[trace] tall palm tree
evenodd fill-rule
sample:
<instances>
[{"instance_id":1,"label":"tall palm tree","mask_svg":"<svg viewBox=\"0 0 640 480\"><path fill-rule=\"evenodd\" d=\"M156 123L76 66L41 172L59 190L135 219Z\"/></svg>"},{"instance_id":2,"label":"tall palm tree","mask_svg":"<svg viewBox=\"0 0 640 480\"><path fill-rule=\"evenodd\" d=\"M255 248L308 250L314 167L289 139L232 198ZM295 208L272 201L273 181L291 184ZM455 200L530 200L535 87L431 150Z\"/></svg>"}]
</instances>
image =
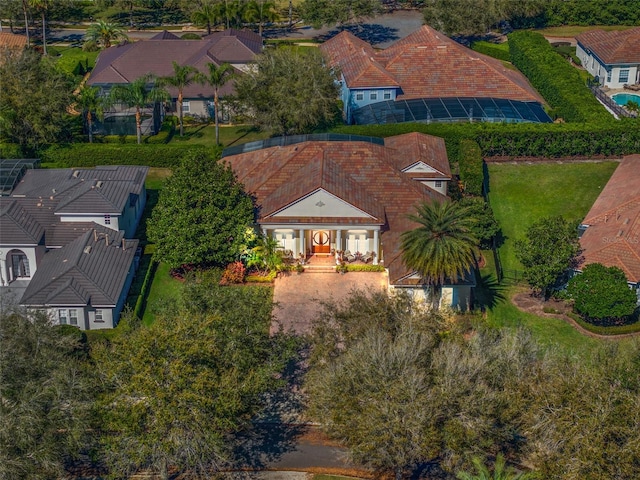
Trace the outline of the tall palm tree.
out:
<instances>
[{"instance_id":1,"label":"tall palm tree","mask_svg":"<svg viewBox=\"0 0 640 480\"><path fill-rule=\"evenodd\" d=\"M152 104L159 101L169 101L170 97L167 91L160 87L156 86L152 86L156 78L149 74L139 78L128 84L120 84L113 87L110 93L110 101L115 103L119 102L124 104L131 108L135 108L135 115L137 138L137 143L140 144L142 139L142 131L141 127L142 115L142 110Z\"/></svg>"},{"instance_id":2,"label":"tall palm tree","mask_svg":"<svg viewBox=\"0 0 640 480\"><path fill-rule=\"evenodd\" d=\"M92 129L93 123L93 113L99 119L104 118L104 109L106 105L105 97L100 95L100 90L97 86L89 87L85 85L76 94L76 100L78 105L86 115L87 125L89 138L89 142L93 143L93 133Z\"/></svg>"},{"instance_id":3,"label":"tall palm tree","mask_svg":"<svg viewBox=\"0 0 640 480\"><path fill-rule=\"evenodd\" d=\"M401 247L403 260L406 266L421 275L424 282L433 287L432 298L434 308L438 306L441 288L446 279L455 280L471 271L475 263L478 240L473 234L471 229L475 220L470 214L468 207L461 206L457 203L446 201L442 202L434 200L430 203L423 203L418 206L416 215L409 215L409 219L421 225L415 229L405 232L401 235Z\"/></svg>"},{"instance_id":4,"label":"tall palm tree","mask_svg":"<svg viewBox=\"0 0 640 480\"><path fill-rule=\"evenodd\" d=\"M42 30L42 35L43 51L44 55L47 55L46 29L46 15L49 9L51 0L28 0L29 5L36 10L41 14Z\"/></svg>"},{"instance_id":5,"label":"tall palm tree","mask_svg":"<svg viewBox=\"0 0 640 480\"><path fill-rule=\"evenodd\" d=\"M251 0L246 6L243 13L244 15L244 20L250 23L254 22L258 23L259 31L259 35L262 36L264 22L273 22L277 20L279 16L276 10L276 7L274 2L267 0Z\"/></svg>"},{"instance_id":6,"label":"tall palm tree","mask_svg":"<svg viewBox=\"0 0 640 480\"><path fill-rule=\"evenodd\" d=\"M30 48L31 46L30 40L29 23L29 14L28 16L29 10L29 0L21 0L21 4L23 13L24 14L25 30L27 42L27 47Z\"/></svg>"},{"instance_id":7,"label":"tall palm tree","mask_svg":"<svg viewBox=\"0 0 640 480\"><path fill-rule=\"evenodd\" d=\"M174 61L172 62L174 73L172 76L161 77L158 82L159 86L168 86L176 88L178 92L177 103L177 108L179 117L180 135L182 137L184 133L183 124L183 113L182 109L183 105L183 90L199 79L200 75L198 71L195 67L188 65L183 66Z\"/></svg>"},{"instance_id":8,"label":"tall palm tree","mask_svg":"<svg viewBox=\"0 0 640 480\"><path fill-rule=\"evenodd\" d=\"M209 0L202 3L199 9L194 11L191 16L192 21L198 26L206 26L208 35L210 35L212 30L212 26L222 19L221 6Z\"/></svg>"},{"instance_id":9,"label":"tall palm tree","mask_svg":"<svg viewBox=\"0 0 640 480\"><path fill-rule=\"evenodd\" d=\"M92 41L104 48L110 48L113 41L128 40L128 37L123 29L112 23L101 20L97 20L97 22L89 26L84 37L86 41Z\"/></svg>"},{"instance_id":10,"label":"tall palm tree","mask_svg":"<svg viewBox=\"0 0 640 480\"><path fill-rule=\"evenodd\" d=\"M534 477L532 473L517 472L514 469L505 467L505 460L503 455L499 454L495 461L493 473L491 473L486 465L479 458L475 457L472 461L476 470L475 474L467 472L458 472L456 476L458 480L533 480Z\"/></svg>"},{"instance_id":11,"label":"tall palm tree","mask_svg":"<svg viewBox=\"0 0 640 480\"><path fill-rule=\"evenodd\" d=\"M228 63L223 63L219 66L214 63L207 63L208 72L200 77L200 81L213 87L214 93L214 118L215 126L216 144L219 145L219 89L227 83L227 82L235 77L234 69L232 65Z\"/></svg>"}]
</instances>

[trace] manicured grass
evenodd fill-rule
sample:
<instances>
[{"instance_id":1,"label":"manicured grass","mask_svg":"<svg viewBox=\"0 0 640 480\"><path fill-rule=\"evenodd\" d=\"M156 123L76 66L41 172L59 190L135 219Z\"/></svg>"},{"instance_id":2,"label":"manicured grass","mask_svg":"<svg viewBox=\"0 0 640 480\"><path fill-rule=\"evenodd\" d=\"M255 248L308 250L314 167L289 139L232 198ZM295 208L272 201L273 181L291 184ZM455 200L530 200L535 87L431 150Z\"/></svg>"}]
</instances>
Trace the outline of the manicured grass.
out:
<instances>
[{"instance_id":1,"label":"manicured grass","mask_svg":"<svg viewBox=\"0 0 640 480\"><path fill-rule=\"evenodd\" d=\"M504 270L521 270L522 266L515 257L514 245L515 239L524 238L527 228L533 223L543 217L561 215L569 220L582 220L593 204L617 166L617 162L591 163L516 165L506 164L492 164L488 166L490 191L489 196L492 208L499 223L505 240L500 250L500 256Z\"/></svg>"},{"instance_id":2,"label":"manicured grass","mask_svg":"<svg viewBox=\"0 0 640 480\"><path fill-rule=\"evenodd\" d=\"M145 183L146 189L151 190L160 190L164 182L171 174L171 169L167 168L163 168L151 167L147 175Z\"/></svg>"},{"instance_id":3,"label":"manicured grass","mask_svg":"<svg viewBox=\"0 0 640 480\"><path fill-rule=\"evenodd\" d=\"M260 131L249 125L240 125L238 126L221 126L219 130L220 132L220 141L224 147L236 145L258 140L262 140L269 137L268 132ZM207 125L185 126L185 133L184 137L180 137L177 130L170 143L179 143L200 144L212 147L216 146L215 137L215 125Z\"/></svg>"},{"instance_id":4,"label":"manicured grass","mask_svg":"<svg viewBox=\"0 0 640 480\"><path fill-rule=\"evenodd\" d=\"M473 42L473 47L478 46L485 46L490 48L495 49L501 50L508 53L509 51L509 43L507 42L497 43L480 40Z\"/></svg>"},{"instance_id":5,"label":"manicured grass","mask_svg":"<svg viewBox=\"0 0 640 480\"><path fill-rule=\"evenodd\" d=\"M99 52L86 52L77 47L53 47L61 54L54 59L62 70L72 75L83 74L93 69Z\"/></svg>"},{"instance_id":6,"label":"manicured grass","mask_svg":"<svg viewBox=\"0 0 640 480\"><path fill-rule=\"evenodd\" d=\"M606 31L626 30L628 29L635 28L635 26L609 25L602 26L568 26L550 27L536 30L537 32L547 36L566 37L573 37L583 32L598 29Z\"/></svg>"},{"instance_id":7,"label":"manicured grass","mask_svg":"<svg viewBox=\"0 0 640 480\"><path fill-rule=\"evenodd\" d=\"M183 284L169 275L170 268L165 263L160 263L157 268L149 293L146 304L146 308L142 320L145 325L149 325L153 323L155 315L154 310L163 302L174 299L178 299Z\"/></svg>"}]
</instances>

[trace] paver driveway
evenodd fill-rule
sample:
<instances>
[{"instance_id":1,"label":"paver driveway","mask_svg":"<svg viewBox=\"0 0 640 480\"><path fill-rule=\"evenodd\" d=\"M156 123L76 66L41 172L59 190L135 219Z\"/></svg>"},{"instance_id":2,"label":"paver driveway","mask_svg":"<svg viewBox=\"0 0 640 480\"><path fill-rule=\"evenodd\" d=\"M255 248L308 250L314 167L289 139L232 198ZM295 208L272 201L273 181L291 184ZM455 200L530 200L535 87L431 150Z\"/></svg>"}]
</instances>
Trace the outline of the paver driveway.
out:
<instances>
[{"instance_id":1,"label":"paver driveway","mask_svg":"<svg viewBox=\"0 0 640 480\"><path fill-rule=\"evenodd\" d=\"M274 301L276 305L274 309L274 322L271 328L272 332L276 331L280 323L286 331L291 331L297 334L304 334L310 332L312 320L318 317L321 312L321 307L319 302L329 300L339 301L348 295L351 290L358 289L368 291L374 291L386 288L387 282L386 272L349 272L343 275L332 272L316 273L308 270L301 274L293 273L276 279L274 289Z\"/></svg>"}]
</instances>

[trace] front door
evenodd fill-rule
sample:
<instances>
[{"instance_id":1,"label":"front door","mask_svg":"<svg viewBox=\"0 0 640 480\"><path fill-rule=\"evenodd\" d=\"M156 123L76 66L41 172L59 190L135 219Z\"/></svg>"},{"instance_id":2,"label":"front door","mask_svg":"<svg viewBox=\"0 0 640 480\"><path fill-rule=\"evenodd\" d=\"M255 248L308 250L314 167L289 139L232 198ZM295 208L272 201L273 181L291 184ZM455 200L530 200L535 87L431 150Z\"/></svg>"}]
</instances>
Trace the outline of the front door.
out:
<instances>
[{"instance_id":1,"label":"front door","mask_svg":"<svg viewBox=\"0 0 640 480\"><path fill-rule=\"evenodd\" d=\"M324 254L330 254L330 236L329 231L321 230L315 230L312 234L312 252L315 254L321 253Z\"/></svg>"}]
</instances>

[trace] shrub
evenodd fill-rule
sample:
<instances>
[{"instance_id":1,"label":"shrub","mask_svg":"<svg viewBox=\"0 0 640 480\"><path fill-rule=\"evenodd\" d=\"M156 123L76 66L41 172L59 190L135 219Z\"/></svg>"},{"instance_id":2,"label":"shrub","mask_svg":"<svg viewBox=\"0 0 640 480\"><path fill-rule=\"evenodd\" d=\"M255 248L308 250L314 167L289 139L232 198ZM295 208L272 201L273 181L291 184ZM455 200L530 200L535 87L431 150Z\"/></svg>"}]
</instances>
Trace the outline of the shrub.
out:
<instances>
[{"instance_id":1,"label":"shrub","mask_svg":"<svg viewBox=\"0 0 640 480\"><path fill-rule=\"evenodd\" d=\"M465 193L471 195L479 196L483 194L484 178L484 167L481 149L477 142L470 140L461 140L460 145L458 161L460 178Z\"/></svg>"},{"instance_id":2,"label":"shrub","mask_svg":"<svg viewBox=\"0 0 640 480\"><path fill-rule=\"evenodd\" d=\"M0 159L4 159L23 158L24 156L20 147L20 145L11 143L0 143Z\"/></svg>"},{"instance_id":3,"label":"shrub","mask_svg":"<svg viewBox=\"0 0 640 480\"><path fill-rule=\"evenodd\" d=\"M586 330L593 333L601 335L608 335L612 336L629 334L631 333L640 332L640 321L638 321L624 325L614 326L602 326L594 325L584 320L578 315L573 313L569 313L568 316L572 318L576 323Z\"/></svg>"},{"instance_id":4,"label":"shrub","mask_svg":"<svg viewBox=\"0 0 640 480\"><path fill-rule=\"evenodd\" d=\"M184 34L179 37L184 40L200 40L203 38L198 34L193 32L189 32Z\"/></svg>"},{"instance_id":5,"label":"shrub","mask_svg":"<svg viewBox=\"0 0 640 480\"><path fill-rule=\"evenodd\" d=\"M381 272L385 271L385 267L383 265L361 264L355 264L351 265L344 265L345 269L344 271L353 272ZM336 269L337 271L340 266L337 266Z\"/></svg>"},{"instance_id":6,"label":"shrub","mask_svg":"<svg viewBox=\"0 0 640 480\"><path fill-rule=\"evenodd\" d=\"M241 261L237 261L232 263L228 264L224 271L221 279L219 283L221 285L240 284L244 282L246 270L244 265Z\"/></svg>"},{"instance_id":7,"label":"shrub","mask_svg":"<svg viewBox=\"0 0 640 480\"><path fill-rule=\"evenodd\" d=\"M251 274L246 276L245 281L248 283L270 283L274 281L277 275L278 271L271 271L265 275L255 274Z\"/></svg>"}]
</instances>

